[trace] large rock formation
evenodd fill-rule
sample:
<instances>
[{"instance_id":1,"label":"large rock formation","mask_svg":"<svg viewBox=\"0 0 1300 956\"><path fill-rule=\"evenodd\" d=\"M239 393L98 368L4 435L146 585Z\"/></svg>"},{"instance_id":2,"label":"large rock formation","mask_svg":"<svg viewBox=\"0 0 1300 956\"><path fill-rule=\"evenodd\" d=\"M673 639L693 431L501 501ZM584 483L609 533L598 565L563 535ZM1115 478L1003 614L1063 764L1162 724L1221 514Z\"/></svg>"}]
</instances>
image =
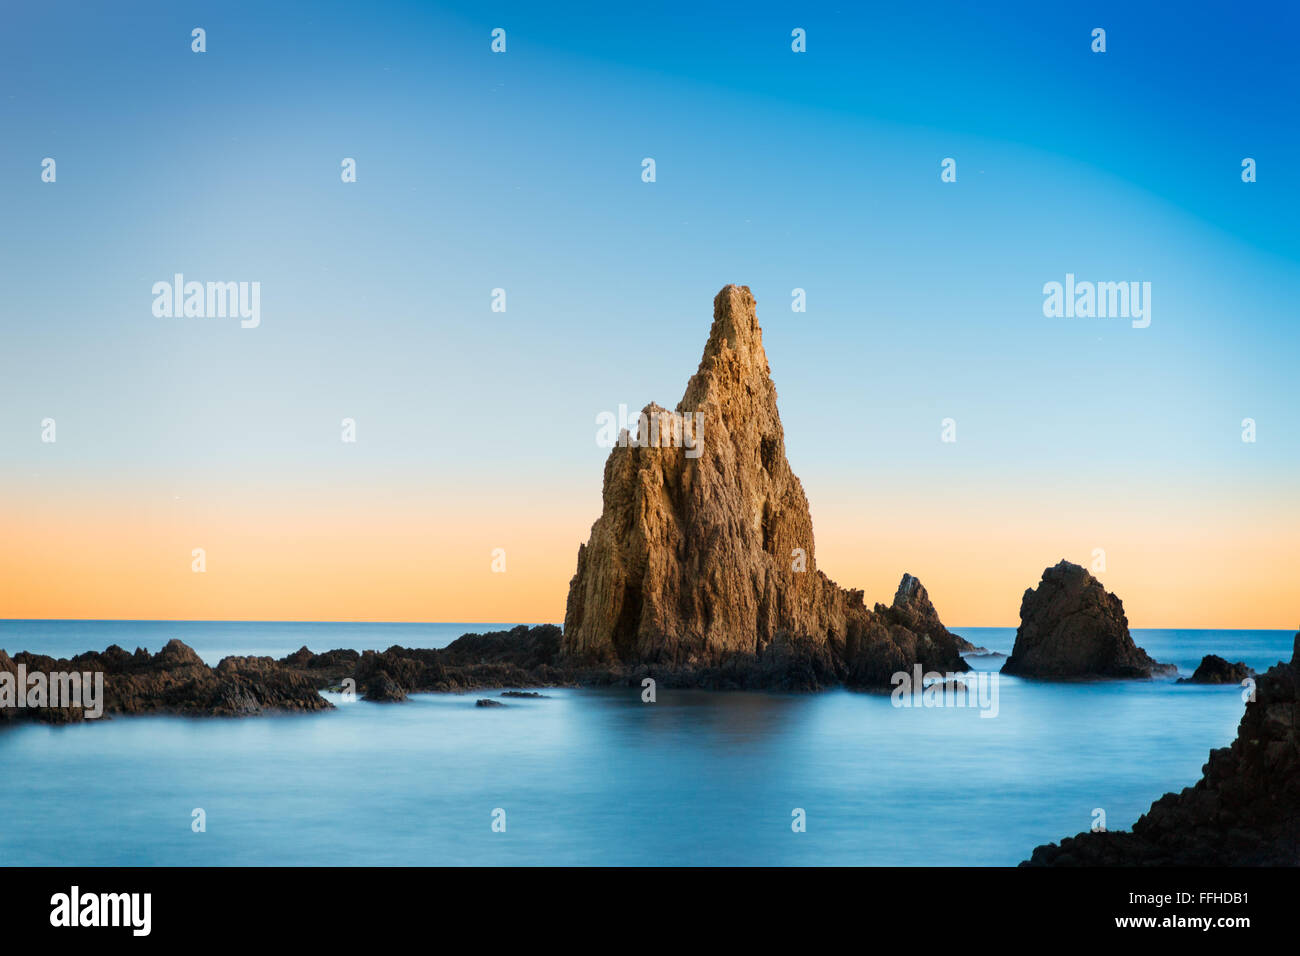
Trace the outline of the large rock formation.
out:
<instances>
[{"instance_id":1,"label":"large rock formation","mask_svg":"<svg viewBox=\"0 0 1300 956\"><path fill-rule=\"evenodd\" d=\"M936 671L966 671L953 636L943 628L919 583L903 585L892 609L867 610L861 591L844 591L817 568L811 516L802 486L787 462L782 423L750 289L732 285L717 294L711 331L699 366L674 412L650 404L643 411L635 437L624 433L605 464L602 513L587 544L581 546L568 597L563 640L566 658L591 662L699 667L746 660L759 664L790 653L816 660L854 682L886 685L891 674L917 663Z\"/></svg>"},{"instance_id":2,"label":"large rock formation","mask_svg":"<svg viewBox=\"0 0 1300 956\"><path fill-rule=\"evenodd\" d=\"M1033 850L1030 865L1300 865L1300 637L1297 633L1291 662L1278 664L1256 680L1254 701L1248 701L1234 742L1229 747L1212 750L1196 785L1162 796L1133 826L1132 832L1086 832Z\"/></svg>"},{"instance_id":3,"label":"large rock formation","mask_svg":"<svg viewBox=\"0 0 1300 956\"><path fill-rule=\"evenodd\" d=\"M1132 641L1122 603L1083 567L1063 560L1055 566L1045 570L1038 588L1025 591L1020 611L1021 620L1011 656L1006 661L1001 672L1020 676L1061 679L1066 678L1146 678L1172 669L1156 662Z\"/></svg>"}]
</instances>

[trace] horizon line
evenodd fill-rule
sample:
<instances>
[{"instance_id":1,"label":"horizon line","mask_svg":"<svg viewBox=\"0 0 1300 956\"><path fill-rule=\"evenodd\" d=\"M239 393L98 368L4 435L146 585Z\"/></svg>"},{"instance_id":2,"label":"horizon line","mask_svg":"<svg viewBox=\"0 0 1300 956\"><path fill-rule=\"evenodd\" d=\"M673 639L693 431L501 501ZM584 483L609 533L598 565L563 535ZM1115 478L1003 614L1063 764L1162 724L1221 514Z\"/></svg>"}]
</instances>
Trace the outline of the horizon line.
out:
<instances>
[{"instance_id":1,"label":"horizon line","mask_svg":"<svg viewBox=\"0 0 1300 956\"><path fill-rule=\"evenodd\" d=\"M387 625L452 625L479 626L490 625L516 627L520 625L534 627L549 624L563 628L563 622L449 621L417 620L396 621L363 619L347 620L264 619L170 618L10 618L0 617L0 623L70 622L91 623L163 623L186 624L218 623L265 624L356 624ZM1203 625L1195 626L1170 626L1129 624L1129 630L1174 630L1255 631L1279 631L1300 633L1300 626L1247 627ZM1018 630L1019 624L972 625L944 625L948 630L956 632L962 629L985 629Z\"/></svg>"}]
</instances>

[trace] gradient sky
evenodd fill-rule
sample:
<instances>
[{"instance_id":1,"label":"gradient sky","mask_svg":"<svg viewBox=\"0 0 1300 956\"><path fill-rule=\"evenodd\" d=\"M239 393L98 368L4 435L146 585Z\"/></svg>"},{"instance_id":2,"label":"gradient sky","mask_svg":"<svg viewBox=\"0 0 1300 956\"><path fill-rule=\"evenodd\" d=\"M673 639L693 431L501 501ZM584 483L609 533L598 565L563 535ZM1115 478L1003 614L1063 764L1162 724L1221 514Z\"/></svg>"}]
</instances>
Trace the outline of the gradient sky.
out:
<instances>
[{"instance_id":1,"label":"gradient sky","mask_svg":"<svg viewBox=\"0 0 1300 956\"><path fill-rule=\"evenodd\" d=\"M0 617L560 621L578 547L599 512L603 451L595 442L597 412L679 400L707 339L713 295L728 281L754 289L791 458L812 505L820 569L887 602L904 570L920 576L949 625L1015 625L1022 592L1062 556L1086 564L1105 549L1104 583L1122 597L1133 626L1294 627L1300 622L1300 384L1297 63L1300 16L1290 4L1000 4L875 5L863 10L784 4L729 8L590 5L562 15L528 4L266 3L82 5L53 2L9 8L0 49ZM154 318L151 286L179 271L189 279L260 281L262 327L245 331L235 320ZM1044 318L1042 286L1070 272L1082 279L1152 283L1152 321ZM358 183L340 183L341 158L357 159ZM1258 183L1240 181L1242 157L1258 160ZM940 183L942 158L958 160L958 182ZM507 53L489 52L492 28L507 29ZM357 443L340 442L341 418L357 420ZM792 28L807 29L808 52L790 52ZM1107 29L1107 53L1090 52L1092 28ZM190 572L192 548L207 549L207 573ZM489 310L492 288L507 289L508 312ZM194 26L207 29L207 53L190 52ZM792 288L807 289L807 313L790 311ZM57 159L57 183L39 180L45 156ZM957 443L938 440L946 417L957 420ZM657 160L657 183L640 181L645 156ZM1258 442L1241 442L1244 417L1257 420ZM507 549L507 573L490 571L495 547ZM40 441L45 417L57 420L57 443Z\"/></svg>"}]
</instances>

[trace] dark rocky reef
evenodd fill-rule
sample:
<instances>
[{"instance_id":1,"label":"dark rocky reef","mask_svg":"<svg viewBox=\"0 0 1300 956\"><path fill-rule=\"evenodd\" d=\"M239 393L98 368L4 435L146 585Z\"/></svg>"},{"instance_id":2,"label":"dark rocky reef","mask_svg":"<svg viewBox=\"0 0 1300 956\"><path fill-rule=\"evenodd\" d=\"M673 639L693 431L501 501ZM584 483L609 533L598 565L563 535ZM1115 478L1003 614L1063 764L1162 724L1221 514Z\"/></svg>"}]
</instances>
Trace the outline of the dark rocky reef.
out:
<instances>
[{"instance_id":1,"label":"dark rocky reef","mask_svg":"<svg viewBox=\"0 0 1300 956\"><path fill-rule=\"evenodd\" d=\"M339 688L349 677L367 700L398 700L413 692L462 692L498 688L533 688L553 686L638 686L648 676L664 687L719 689L758 689L814 691L845 682L844 663L830 652L824 643L792 641L779 636L758 655L738 654L708 665L629 664L576 660L561 653L561 630L553 625L519 626L507 631L464 635L443 649L417 649L395 646L381 652L367 651L363 653L333 651L315 656L304 648L280 661L319 689Z\"/></svg>"},{"instance_id":2,"label":"dark rocky reef","mask_svg":"<svg viewBox=\"0 0 1300 956\"><path fill-rule=\"evenodd\" d=\"M318 694L314 683L269 657L226 657L214 668L208 667L191 648L175 638L153 656L141 648L130 654L115 644L101 653L88 651L69 660L22 652L11 658L0 650L0 669L16 675L19 664L25 665L26 673L103 672L103 715L160 713L207 716L246 716L272 711L315 711L333 706ZM0 721L26 718L55 724L87 720L84 698L82 707L40 708L0 707Z\"/></svg>"},{"instance_id":3,"label":"dark rocky reef","mask_svg":"<svg viewBox=\"0 0 1300 956\"><path fill-rule=\"evenodd\" d=\"M180 640L172 640L156 655L140 649L131 654L116 646L64 660L24 652L11 659L0 650L0 669L15 674L20 663L28 673L103 672L103 716L118 714L176 714L198 716L245 716L271 712L318 711L333 707L318 691L354 690L371 702L402 702L411 693L561 686L622 686L639 689L647 677L666 688L814 691L845 683L869 684L884 681L903 663L903 650L926 662L926 670L948 670L957 653L949 635L940 630L913 632L906 625L921 626L919 619L937 618L918 582L900 590L906 600L870 613L871 627L854 635L853 658L865 672L851 672L842 655L828 642L777 635L757 654L732 654L708 663L666 664L591 662L564 655L560 629L554 625L520 626L507 631L465 635L440 650L391 647L381 652L338 649L316 654L305 647L277 661L269 657L229 657L210 668ZM85 720L85 707L0 707L0 723L20 718L59 723ZM542 697L526 691L508 695Z\"/></svg>"},{"instance_id":4,"label":"dark rocky reef","mask_svg":"<svg viewBox=\"0 0 1300 956\"><path fill-rule=\"evenodd\" d=\"M1200 781L1180 792L1165 794L1135 823L1131 832L1089 832L1035 849L1027 865L1144 865L1151 866L1300 865L1300 637L1297 633L1291 662L1278 664L1257 679L1254 700L1248 702L1235 739L1229 747L1211 750Z\"/></svg>"},{"instance_id":5,"label":"dark rocky reef","mask_svg":"<svg viewBox=\"0 0 1300 956\"><path fill-rule=\"evenodd\" d=\"M866 608L862 592L842 589L817 568L811 516L805 493L786 458L783 427L752 295L747 287L728 285L714 299L713 322L700 364L674 412L651 403L643 410L635 437L625 432L604 466L603 510L579 553L568 597L562 648L566 660L617 669L651 667L702 681L804 687L841 682L887 688L891 675L919 663L928 670L965 672L958 640L939 623L923 587L906 575L892 607Z\"/></svg>"},{"instance_id":6,"label":"dark rocky reef","mask_svg":"<svg viewBox=\"0 0 1300 956\"><path fill-rule=\"evenodd\" d=\"M1103 678L1147 678L1175 670L1170 666L1157 663L1133 642L1121 601L1081 566L1063 560L1044 571L1039 586L1025 591L1020 610L1021 621L1012 652L1000 670L1009 675L1054 679Z\"/></svg>"},{"instance_id":7,"label":"dark rocky reef","mask_svg":"<svg viewBox=\"0 0 1300 956\"><path fill-rule=\"evenodd\" d=\"M577 683L581 672L558 666L560 631L555 625L519 626L507 631L465 634L443 649L419 649L394 646L380 652L333 651L314 656L304 648L281 662L297 669L323 689L336 686L350 677L367 700L400 701L410 692L464 692L476 689L570 685Z\"/></svg>"},{"instance_id":8,"label":"dark rocky reef","mask_svg":"<svg viewBox=\"0 0 1300 956\"><path fill-rule=\"evenodd\" d=\"M1224 658L1211 654L1204 657L1190 678L1182 678L1177 683L1220 684L1240 684L1245 680L1254 676L1255 672L1243 662L1230 663Z\"/></svg>"}]
</instances>

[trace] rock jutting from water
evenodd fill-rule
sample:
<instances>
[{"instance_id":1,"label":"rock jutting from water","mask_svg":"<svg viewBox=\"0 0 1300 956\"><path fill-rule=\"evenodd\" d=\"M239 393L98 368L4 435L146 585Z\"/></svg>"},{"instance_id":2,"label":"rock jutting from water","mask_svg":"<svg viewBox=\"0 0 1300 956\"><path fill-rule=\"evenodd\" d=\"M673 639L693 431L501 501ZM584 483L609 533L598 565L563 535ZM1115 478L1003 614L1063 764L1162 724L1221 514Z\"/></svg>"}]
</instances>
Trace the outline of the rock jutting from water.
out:
<instances>
[{"instance_id":1,"label":"rock jutting from water","mask_svg":"<svg viewBox=\"0 0 1300 956\"><path fill-rule=\"evenodd\" d=\"M1157 663L1132 640L1121 600L1081 566L1063 560L1044 571L1038 587L1025 590L1020 610L1020 622L1011 654L1001 669L1002 673L1026 677L1054 679L1099 678L1148 678L1175 670L1171 666Z\"/></svg>"},{"instance_id":2,"label":"rock jutting from water","mask_svg":"<svg viewBox=\"0 0 1300 956\"><path fill-rule=\"evenodd\" d=\"M1235 739L1229 747L1211 750L1200 781L1178 793L1164 794L1133 826L1132 831L1088 832L1034 849L1028 865L1177 865L1181 866L1300 865L1300 633L1296 634L1291 662L1278 664L1256 679L1253 698L1248 700Z\"/></svg>"},{"instance_id":3,"label":"rock jutting from water","mask_svg":"<svg viewBox=\"0 0 1300 956\"><path fill-rule=\"evenodd\" d=\"M268 657L226 657L215 668L207 666L189 646L174 639L153 656L139 648L132 654L114 644L102 653L88 652L66 660L25 652L10 657L0 650L0 678L11 684L21 671L28 686L21 689L30 698L39 676L47 691L73 674L98 679L104 699L92 702L83 691L80 706L17 707L0 697L0 722L24 718L50 723L70 723L110 715L150 714L154 713L213 716L247 716L272 711L318 711L333 706L318 693L315 682Z\"/></svg>"},{"instance_id":4,"label":"rock jutting from water","mask_svg":"<svg viewBox=\"0 0 1300 956\"><path fill-rule=\"evenodd\" d=\"M1254 676L1255 672L1243 662L1231 663L1217 655L1210 654L1204 656L1191 677L1179 679L1178 683L1217 684L1239 684Z\"/></svg>"},{"instance_id":5,"label":"rock jutting from water","mask_svg":"<svg viewBox=\"0 0 1300 956\"><path fill-rule=\"evenodd\" d=\"M698 368L674 412L647 404L634 437L625 433L609 454L604 471L602 512L579 551L567 603L562 649L566 659L604 665L660 665L676 670L724 666L813 669L819 681L885 687L893 674L920 664L926 671L966 671L955 637L942 626L922 586L906 575L891 607L866 608L862 591L842 589L817 568L812 522L804 489L787 462L783 429L753 297L746 286L727 285L715 297L712 327Z\"/></svg>"}]
</instances>

